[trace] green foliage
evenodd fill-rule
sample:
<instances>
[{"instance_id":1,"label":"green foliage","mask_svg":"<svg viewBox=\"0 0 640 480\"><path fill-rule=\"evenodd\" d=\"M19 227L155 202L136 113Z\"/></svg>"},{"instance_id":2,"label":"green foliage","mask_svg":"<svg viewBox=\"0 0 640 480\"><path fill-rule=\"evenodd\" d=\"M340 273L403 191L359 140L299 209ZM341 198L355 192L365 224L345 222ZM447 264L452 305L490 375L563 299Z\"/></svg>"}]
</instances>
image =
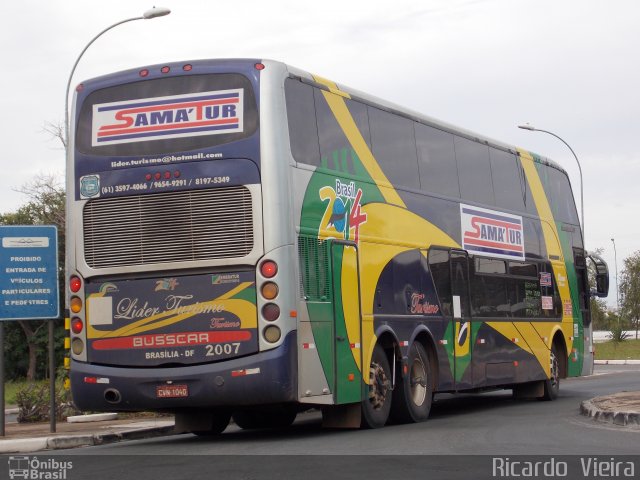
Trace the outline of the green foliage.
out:
<instances>
[{"instance_id":1,"label":"green foliage","mask_svg":"<svg viewBox=\"0 0 640 480\"><path fill-rule=\"evenodd\" d=\"M39 382L35 383L30 383L16 391L16 401L19 411L17 419L19 423L29 423L40 422L49 420L50 408L50 387L48 382ZM71 414L76 414L77 410L69 401L69 392L64 389L62 385L57 385L55 396L55 412L57 420L62 420Z\"/></svg>"},{"instance_id":2,"label":"green foliage","mask_svg":"<svg viewBox=\"0 0 640 480\"><path fill-rule=\"evenodd\" d=\"M611 340L611 341L615 343L619 343L625 340L630 337L630 334L625 331L624 326L622 322L618 322L616 323L612 323L611 327L611 331L608 336Z\"/></svg>"},{"instance_id":3,"label":"green foliage","mask_svg":"<svg viewBox=\"0 0 640 480\"><path fill-rule=\"evenodd\" d=\"M624 260L624 266L621 273L620 290L622 315L629 319L632 326L637 330L640 325L640 251L638 251Z\"/></svg>"}]
</instances>

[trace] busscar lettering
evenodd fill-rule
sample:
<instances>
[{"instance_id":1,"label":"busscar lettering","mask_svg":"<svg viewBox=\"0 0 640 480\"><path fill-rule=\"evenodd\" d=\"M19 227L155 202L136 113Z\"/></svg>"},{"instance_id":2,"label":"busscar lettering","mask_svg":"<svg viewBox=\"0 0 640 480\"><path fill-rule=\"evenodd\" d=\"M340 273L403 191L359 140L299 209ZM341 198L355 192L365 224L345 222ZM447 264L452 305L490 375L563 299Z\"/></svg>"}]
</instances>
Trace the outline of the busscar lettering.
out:
<instances>
[{"instance_id":1,"label":"busscar lettering","mask_svg":"<svg viewBox=\"0 0 640 480\"><path fill-rule=\"evenodd\" d=\"M209 337L208 333L181 333L177 334L166 334L150 335L133 337L133 348L150 347L182 346L187 345L205 344L209 342Z\"/></svg>"}]
</instances>

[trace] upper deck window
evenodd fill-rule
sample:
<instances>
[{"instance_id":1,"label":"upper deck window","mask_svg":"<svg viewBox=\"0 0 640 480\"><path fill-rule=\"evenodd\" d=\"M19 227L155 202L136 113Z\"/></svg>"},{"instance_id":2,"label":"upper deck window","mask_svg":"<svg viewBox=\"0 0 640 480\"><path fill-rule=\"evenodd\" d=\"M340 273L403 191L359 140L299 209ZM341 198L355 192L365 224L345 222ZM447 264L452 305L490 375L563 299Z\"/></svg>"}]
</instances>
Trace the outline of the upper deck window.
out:
<instances>
[{"instance_id":1,"label":"upper deck window","mask_svg":"<svg viewBox=\"0 0 640 480\"><path fill-rule=\"evenodd\" d=\"M94 91L86 98L81 107L76 132L76 147L80 152L93 155L112 156L150 155L185 151L212 147L249 137L258 129L258 114L255 97L250 81L241 74L188 75L155 79L117 85Z\"/></svg>"}]
</instances>

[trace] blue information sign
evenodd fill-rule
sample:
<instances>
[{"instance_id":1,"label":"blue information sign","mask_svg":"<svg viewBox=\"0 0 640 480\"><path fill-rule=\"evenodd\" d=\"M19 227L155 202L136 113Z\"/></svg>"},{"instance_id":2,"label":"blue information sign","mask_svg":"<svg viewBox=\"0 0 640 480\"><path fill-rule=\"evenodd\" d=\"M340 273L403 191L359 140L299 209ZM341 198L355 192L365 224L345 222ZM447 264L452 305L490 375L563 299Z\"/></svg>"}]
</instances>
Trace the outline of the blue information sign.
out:
<instances>
[{"instance_id":1,"label":"blue information sign","mask_svg":"<svg viewBox=\"0 0 640 480\"><path fill-rule=\"evenodd\" d=\"M0 320L37 319L59 318L58 260L57 228L53 226L0 226Z\"/></svg>"}]
</instances>

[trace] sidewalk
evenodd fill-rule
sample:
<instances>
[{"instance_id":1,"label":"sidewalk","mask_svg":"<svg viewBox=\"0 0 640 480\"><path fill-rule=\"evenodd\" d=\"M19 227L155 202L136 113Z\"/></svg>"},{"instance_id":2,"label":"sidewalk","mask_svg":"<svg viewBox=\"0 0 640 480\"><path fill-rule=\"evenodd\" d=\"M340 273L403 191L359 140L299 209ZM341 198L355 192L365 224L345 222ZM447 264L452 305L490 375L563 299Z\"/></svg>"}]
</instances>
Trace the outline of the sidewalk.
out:
<instances>
[{"instance_id":1,"label":"sidewalk","mask_svg":"<svg viewBox=\"0 0 640 480\"><path fill-rule=\"evenodd\" d=\"M50 433L50 423L7 423L5 429L5 437L0 437L0 454L13 453L23 453L106 444L126 440L133 440L173 434L174 421L173 417L164 416L160 417L143 417L92 422L70 423L63 421L57 422L56 433ZM6 410L7 416L11 410Z\"/></svg>"},{"instance_id":2,"label":"sidewalk","mask_svg":"<svg viewBox=\"0 0 640 480\"><path fill-rule=\"evenodd\" d=\"M594 364L599 365L640 365L640 360L634 359L626 359L624 360L594 360Z\"/></svg>"}]
</instances>

